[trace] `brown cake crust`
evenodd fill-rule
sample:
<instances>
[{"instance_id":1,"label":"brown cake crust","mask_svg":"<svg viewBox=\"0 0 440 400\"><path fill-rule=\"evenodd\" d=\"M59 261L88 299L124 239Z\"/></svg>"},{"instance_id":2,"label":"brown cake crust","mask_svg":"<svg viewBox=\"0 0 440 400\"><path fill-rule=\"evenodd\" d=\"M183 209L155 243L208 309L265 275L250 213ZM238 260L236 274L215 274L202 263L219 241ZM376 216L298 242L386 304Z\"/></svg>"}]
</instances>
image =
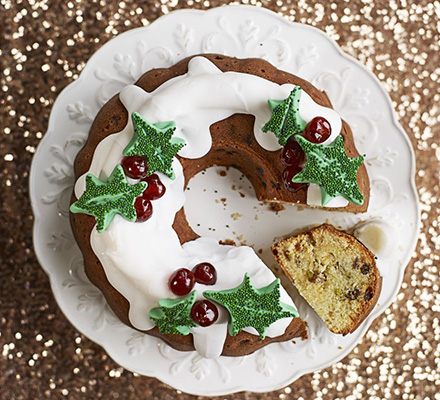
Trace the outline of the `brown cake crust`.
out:
<instances>
[{"instance_id":1,"label":"brown cake crust","mask_svg":"<svg viewBox=\"0 0 440 400\"><path fill-rule=\"evenodd\" d=\"M210 151L202 159L189 159L179 158L185 173L185 185L196 174L202 170L214 165L230 166L239 169L252 183L259 200L300 204L306 204L306 189L293 193L285 190L281 180L283 168L280 162L280 151L270 152L263 149L256 141L253 134L254 116L245 114L236 114L224 120L214 123L210 128L213 143ZM85 214L71 214L70 219L75 238L83 254L86 274L94 285L100 288L113 311L125 324L132 326L128 318L129 303L108 281L101 263L90 246L90 235L95 223L95 219ZM86 143L76 157L74 166L76 179L88 171L97 145L108 135L121 131L127 123L128 115L117 94L103 106L94 120ZM320 105L331 107L328 96L309 83L291 74L278 70L266 61L259 59L237 59L224 56L202 54L221 70L254 74L279 84L289 83L299 85ZM306 323L299 318L294 318L283 336L262 340L257 336L242 331L236 336L232 337L228 334L222 354L229 356L239 356L249 354L271 342L290 340L296 337L306 338ZM143 75L136 84L149 93L171 78L186 74L190 57L169 68L151 70ZM194 350L192 335L163 335L155 328L145 333L159 337L178 350ZM365 166L361 165L358 174L358 185L365 198L364 204L360 207L350 203L344 210L352 212L366 212L369 200L369 182ZM181 243L196 239L198 235L190 228L182 208L176 215L173 226L179 237ZM359 155L355 147L351 131L348 125L343 121L342 131L348 156L355 157ZM73 194L72 202L76 200Z\"/></svg>"}]
</instances>

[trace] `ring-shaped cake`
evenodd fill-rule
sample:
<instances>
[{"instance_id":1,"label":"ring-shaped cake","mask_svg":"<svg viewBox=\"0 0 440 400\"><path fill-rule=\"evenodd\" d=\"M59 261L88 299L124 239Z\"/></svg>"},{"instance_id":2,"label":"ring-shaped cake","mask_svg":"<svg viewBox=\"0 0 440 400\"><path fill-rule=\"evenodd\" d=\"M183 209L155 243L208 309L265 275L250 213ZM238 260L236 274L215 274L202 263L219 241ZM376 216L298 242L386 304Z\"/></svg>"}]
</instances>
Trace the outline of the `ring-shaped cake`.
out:
<instances>
[{"instance_id":1,"label":"ring-shaped cake","mask_svg":"<svg viewBox=\"0 0 440 400\"><path fill-rule=\"evenodd\" d=\"M104 181L110 177L133 142L136 118L163 132L172 129L174 137L185 143L173 159L171 168L157 173L166 190L164 196L153 202L153 214L145 223L133 223L118 215L112 215L106 229L94 230L97 219L73 209L71 222L76 239L84 256L86 273L92 282L102 290L110 306L123 322L141 331L160 337L178 350L196 350L205 357L215 357L221 354L233 356L249 354L268 343L306 336L306 325L294 312L269 324L263 334L253 327L244 328L237 334L227 330L231 319L223 308L216 323L207 327L191 326L188 334L167 333L157 327L149 311L166 299L175 299L168 286L169 276L178 268L188 268L206 262L216 266L219 279L209 290L219 292L239 287L249 278L254 288L265 288L271 285L275 278L250 247L218 244L214 239L200 237L191 229L184 215L184 190L189 180L200 171L214 165L222 165L237 168L250 179L259 200L321 207L322 192L312 183L293 191L287 191L282 182L284 167L280 161L281 146L274 134L262 132L276 106L299 86L301 93L297 111L306 124L317 116L324 116L332 125L332 135L324 145L329 145L341 137L346 155L352 159L359 158L349 126L332 110L328 97L309 83L291 74L279 70L261 59L241 60L218 55L205 55L188 58L169 68L149 71L134 85L128 86L101 109L93 124L86 144L75 160L75 174L77 181L72 201L76 204L86 190L86 176L94 176ZM365 165L359 165L355 181L364 201L356 205L340 195L327 200L325 208L354 212L366 212L369 199L369 183ZM295 307L285 290L278 286L280 304ZM195 283L196 299L201 299L205 287ZM128 181L133 187L141 184L137 181ZM169 142L177 146L179 141Z\"/></svg>"}]
</instances>

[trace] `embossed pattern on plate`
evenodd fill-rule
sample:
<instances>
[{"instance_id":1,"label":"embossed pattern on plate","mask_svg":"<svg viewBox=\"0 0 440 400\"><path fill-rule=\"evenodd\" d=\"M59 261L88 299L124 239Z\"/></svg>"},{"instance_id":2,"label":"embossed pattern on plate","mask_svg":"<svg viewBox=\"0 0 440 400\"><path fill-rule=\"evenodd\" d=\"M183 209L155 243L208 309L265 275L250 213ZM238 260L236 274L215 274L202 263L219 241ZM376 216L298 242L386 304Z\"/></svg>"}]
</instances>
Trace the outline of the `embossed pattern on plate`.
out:
<instances>
[{"instance_id":1,"label":"embossed pattern on plate","mask_svg":"<svg viewBox=\"0 0 440 400\"><path fill-rule=\"evenodd\" d=\"M320 31L312 27L291 23L267 10L246 6L230 6L206 11L184 10L171 13L145 28L139 28L120 35L106 44L91 58L79 79L64 90L55 102L50 118L48 130L38 149L33 161L30 180L31 198L35 216L34 243L41 264L49 276L54 294L62 310L72 323L89 338L103 346L112 358L127 369L157 378L179 390L200 395L220 395L245 390L265 392L284 386L304 374L328 366L344 357L361 339L373 320L388 307L399 290L405 268L415 247L420 221L418 203L414 186L414 157L408 139L396 121L390 100L375 77L356 61L341 52L337 45ZM377 307L354 334L343 337L331 334L313 311L299 298L295 298L301 315L309 324L309 341L271 345L249 356L235 358L223 357L213 360L203 359L195 353L178 352L154 338L140 334L119 322L107 305L101 292L88 282L83 270L82 257L73 239L68 220L68 205L73 182L73 159L84 142L93 118L104 103L126 85L132 83L149 69L169 66L189 55L206 52L223 54L242 58L253 57L264 58L276 66L305 78L327 92L336 109L352 126L359 151L367 154L366 163L371 180L371 207L367 214L355 215L288 208L287 213L298 218L276 218L275 214L262 212L259 223L275 227L256 239L270 247L272 237L288 232L280 221L289 220L290 231L305 225L329 221L346 229L360 221L372 218L385 219L398 228L399 255L389 263L384 274L384 287Z\"/></svg>"}]
</instances>

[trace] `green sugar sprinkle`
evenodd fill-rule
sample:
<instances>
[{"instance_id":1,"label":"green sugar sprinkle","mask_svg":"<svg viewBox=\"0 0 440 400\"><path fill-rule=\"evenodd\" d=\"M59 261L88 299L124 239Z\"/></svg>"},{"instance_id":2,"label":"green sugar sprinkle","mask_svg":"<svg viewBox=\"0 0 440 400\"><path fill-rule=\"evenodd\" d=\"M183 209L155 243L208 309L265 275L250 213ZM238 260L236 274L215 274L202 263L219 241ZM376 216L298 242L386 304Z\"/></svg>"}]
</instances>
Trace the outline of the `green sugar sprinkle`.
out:
<instances>
[{"instance_id":1,"label":"green sugar sprinkle","mask_svg":"<svg viewBox=\"0 0 440 400\"><path fill-rule=\"evenodd\" d=\"M196 299L197 293L194 289L191 293L186 296L175 299L163 299L159 300L159 307L151 309L148 316L154 321L161 333L166 334L173 334L188 335L190 332L190 328L200 326L190 317L191 309Z\"/></svg>"},{"instance_id":2,"label":"green sugar sprinkle","mask_svg":"<svg viewBox=\"0 0 440 400\"><path fill-rule=\"evenodd\" d=\"M229 334L233 336L237 335L240 331L246 327L252 327L256 329L262 339L264 339L266 330L271 324L280 319L299 316L295 308L280 302L280 280L277 279L267 286L257 290L251 283L248 273L246 273L243 282L237 287L233 289L218 291L206 291L202 293L206 298L214 301L220 304L226 308L230 314L230 318L228 326Z\"/></svg>"},{"instance_id":3,"label":"green sugar sprinkle","mask_svg":"<svg viewBox=\"0 0 440 400\"><path fill-rule=\"evenodd\" d=\"M329 145L317 144L310 142L300 135L295 135L295 138L306 154L307 159L305 167L297 174L293 177L292 181L299 183L314 183L320 186L323 207L333 198L341 195L347 200L357 205L363 204L364 197L360 191L357 182L357 172L364 160L364 156L360 156L356 158L349 158L345 151L343 135L338 135L336 139Z\"/></svg>"},{"instance_id":4,"label":"green sugar sprinkle","mask_svg":"<svg viewBox=\"0 0 440 400\"><path fill-rule=\"evenodd\" d=\"M172 166L173 159L179 150L185 146L184 140L173 136L176 127L174 122L163 122L151 124L138 113L132 112L132 120L134 129L133 138L122 153L127 156L141 155L147 158L149 170L148 176L158 171L163 173L174 180L175 176Z\"/></svg>"},{"instance_id":5,"label":"green sugar sprinkle","mask_svg":"<svg viewBox=\"0 0 440 400\"><path fill-rule=\"evenodd\" d=\"M300 86L295 86L287 99L283 100L269 100L268 102L272 111L272 115L269 121L263 126L262 131L265 132L273 132L278 139L279 144L283 146L285 145L290 136L301 132L305 129L306 123L301 117L299 113L299 106L302 90Z\"/></svg>"},{"instance_id":6,"label":"green sugar sprinkle","mask_svg":"<svg viewBox=\"0 0 440 400\"><path fill-rule=\"evenodd\" d=\"M86 177L86 189L82 196L70 206L71 213L84 213L95 217L97 224L97 231L101 233L108 227L116 214L123 216L126 220L134 222L136 219L136 211L134 205L135 198L141 194L145 189L147 185L145 182L140 182L132 186L126 179L121 165L117 165L112 172L107 182L103 182L90 173Z\"/></svg>"}]
</instances>

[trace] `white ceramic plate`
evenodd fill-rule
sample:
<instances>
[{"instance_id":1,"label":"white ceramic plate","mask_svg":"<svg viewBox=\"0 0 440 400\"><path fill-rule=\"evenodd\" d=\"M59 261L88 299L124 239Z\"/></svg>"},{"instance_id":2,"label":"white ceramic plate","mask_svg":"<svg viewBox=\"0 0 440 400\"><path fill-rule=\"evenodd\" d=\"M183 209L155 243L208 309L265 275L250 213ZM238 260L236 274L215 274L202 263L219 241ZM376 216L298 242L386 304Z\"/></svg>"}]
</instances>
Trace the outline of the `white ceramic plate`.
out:
<instances>
[{"instance_id":1,"label":"white ceramic plate","mask_svg":"<svg viewBox=\"0 0 440 400\"><path fill-rule=\"evenodd\" d=\"M415 162L413 153L407 137L397 122L390 100L373 74L353 59L341 52L337 45L319 30L308 26L292 23L269 11L248 6L230 6L206 11L182 10L166 15L147 27L136 29L120 35L105 45L93 55L78 80L67 87L55 102L50 117L48 130L38 149L33 161L30 182L32 204L35 215L34 238L35 248L41 264L49 276L54 294L60 307L75 327L104 348L113 359L126 369L157 378L179 390L199 395L220 395L246 390L261 392L274 390L290 383L302 375L331 365L346 356L361 339L373 320L388 307L400 288L405 268L415 247L420 221L418 203L414 185ZM277 215L257 202L247 180L231 170L226 177L220 177L213 168L191 180L186 210L190 223L199 234L242 240L263 250L262 257L268 264L273 264L268 251L274 239L298 228L327 221L344 228L349 228L360 221L373 218L384 219L394 225L398 232L394 240L399 243L395 256L386 265L382 265L384 285L377 307L355 333L344 337L331 334L312 310L301 299L295 298L301 315L309 324L309 340L271 345L249 356L236 358L221 357L214 360L203 359L193 352L177 352L153 337L138 333L119 322L107 305L101 292L92 285L84 275L82 257L73 239L68 219L68 204L74 181L72 163L84 141L93 119L100 107L113 95L152 68L170 66L189 55L208 52L240 57L257 57L266 59L276 66L311 81L318 87L326 90L336 109L352 126L359 152L367 154L366 162L372 185L370 209L367 214L357 215L308 210L289 207ZM222 204L220 198L227 198L227 205Z\"/></svg>"}]
</instances>

